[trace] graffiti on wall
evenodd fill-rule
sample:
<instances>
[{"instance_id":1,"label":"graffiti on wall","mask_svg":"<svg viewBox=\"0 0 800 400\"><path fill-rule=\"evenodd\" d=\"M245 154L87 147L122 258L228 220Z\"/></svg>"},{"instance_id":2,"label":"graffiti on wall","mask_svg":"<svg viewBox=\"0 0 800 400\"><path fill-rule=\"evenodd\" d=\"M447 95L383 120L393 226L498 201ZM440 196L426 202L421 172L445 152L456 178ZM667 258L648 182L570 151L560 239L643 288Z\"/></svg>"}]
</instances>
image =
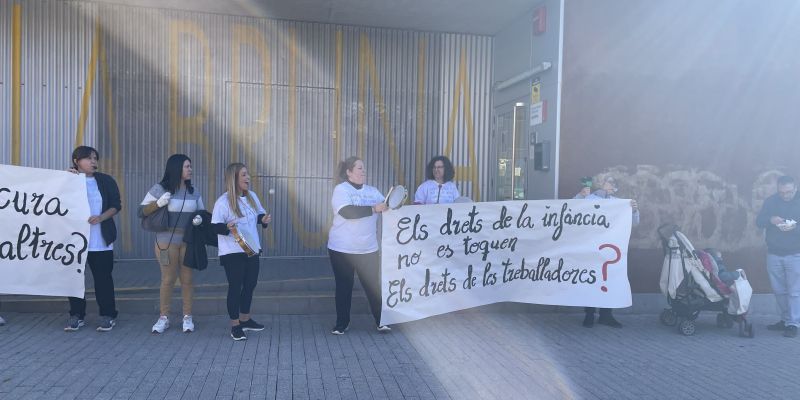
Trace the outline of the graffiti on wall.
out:
<instances>
[{"instance_id":1,"label":"graffiti on wall","mask_svg":"<svg viewBox=\"0 0 800 400\"><path fill-rule=\"evenodd\" d=\"M645 249L661 248L656 229L663 224L677 224L697 248L712 247L727 251L764 246L763 231L756 227L755 220L765 198L775 193L775 180L784 173L777 170L767 170L758 174L749 193L742 193L737 185L710 171L695 169L683 169L679 167L661 167L650 165L640 165L633 169L622 166L613 167L593 177L595 188L607 176L612 175L619 185L618 197L637 199L642 221L632 232L631 247Z\"/></svg>"}]
</instances>

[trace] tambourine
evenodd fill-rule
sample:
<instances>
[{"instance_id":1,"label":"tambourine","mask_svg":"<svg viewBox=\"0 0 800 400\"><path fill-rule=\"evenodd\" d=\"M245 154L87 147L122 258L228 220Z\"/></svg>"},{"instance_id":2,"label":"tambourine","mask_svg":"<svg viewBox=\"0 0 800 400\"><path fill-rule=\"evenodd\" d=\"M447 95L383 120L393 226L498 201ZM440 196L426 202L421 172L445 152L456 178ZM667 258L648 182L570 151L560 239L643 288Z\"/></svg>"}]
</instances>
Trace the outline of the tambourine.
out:
<instances>
[{"instance_id":1,"label":"tambourine","mask_svg":"<svg viewBox=\"0 0 800 400\"><path fill-rule=\"evenodd\" d=\"M405 187L401 185L397 185L392 187L389 191L385 199L385 203L389 209L395 210L400 208L405 202L407 198L408 193Z\"/></svg>"},{"instance_id":2,"label":"tambourine","mask_svg":"<svg viewBox=\"0 0 800 400\"><path fill-rule=\"evenodd\" d=\"M230 228L230 232L235 241L242 249L246 254L249 257L255 256L257 254L242 235L241 235L238 230L235 226Z\"/></svg>"}]
</instances>

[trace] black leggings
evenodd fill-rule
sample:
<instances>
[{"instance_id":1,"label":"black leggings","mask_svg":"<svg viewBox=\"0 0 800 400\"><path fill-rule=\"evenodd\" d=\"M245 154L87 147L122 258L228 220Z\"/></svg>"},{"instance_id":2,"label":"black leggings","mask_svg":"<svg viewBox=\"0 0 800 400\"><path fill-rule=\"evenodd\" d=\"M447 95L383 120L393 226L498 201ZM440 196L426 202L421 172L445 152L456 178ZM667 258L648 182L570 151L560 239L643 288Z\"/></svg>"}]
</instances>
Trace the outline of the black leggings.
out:
<instances>
[{"instance_id":1,"label":"black leggings","mask_svg":"<svg viewBox=\"0 0 800 400\"><path fill-rule=\"evenodd\" d=\"M227 309L231 320L238 320L241 312L241 314L249 314L252 302L253 293L258 281L258 277L260 269L259 256L248 257L243 253L234 253L221 256L220 261L224 268L229 285L227 295Z\"/></svg>"},{"instance_id":2,"label":"black leggings","mask_svg":"<svg viewBox=\"0 0 800 400\"><path fill-rule=\"evenodd\" d=\"M107 251L89 251L86 263L91 270L94 282L95 297L99 308L99 315L112 318L117 318L118 313L115 307L115 290L112 275L114 264L113 253L112 249ZM69 297L70 310L69 312L70 316L76 316L80 319L84 319L86 312L86 302L85 298Z\"/></svg>"},{"instance_id":3,"label":"black leggings","mask_svg":"<svg viewBox=\"0 0 800 400\"><path fill-rule=\"evenodd\" d=\"M378 252L363 254L352 254L339 252L328 249L329 254L335 279L336 293L335 297L337 317L336 328L344 328L349 325L353 285L354 287L354 273L357 273L367 299L376 324L380 326L381 303L380 266Z\"/></svg>"}]
</instances>

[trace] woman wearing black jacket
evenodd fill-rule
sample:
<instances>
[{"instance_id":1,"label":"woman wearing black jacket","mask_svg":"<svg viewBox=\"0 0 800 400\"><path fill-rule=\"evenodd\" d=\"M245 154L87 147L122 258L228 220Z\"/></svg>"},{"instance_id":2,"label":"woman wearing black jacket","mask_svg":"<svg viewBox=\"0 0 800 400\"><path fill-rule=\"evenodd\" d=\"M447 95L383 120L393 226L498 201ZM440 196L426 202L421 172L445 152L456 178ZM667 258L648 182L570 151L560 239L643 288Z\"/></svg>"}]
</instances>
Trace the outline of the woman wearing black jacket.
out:
<instances>
[{"instance_id":1,"label":"woman wearing black jacket","mask_svg":"<svg viewBox=\"0 0 800 400\"><path fill-rule=\"evenodd\" d=\"M97 330L103 332L112 330L118 313L115 306L114 285L112 275L114 262L113 257L113 243L118 235L113 217L122 209L119 190L115 181L111 176L97 172L97 165L99 158L99 154L96 149L88 146L79 146L73 152L71 158L73 166L68 170L75 173L84 173L86 177L87 195L91 215L89 219L90 229L87 264L91 270L94 281L96 301L99 307L99 322ZM69 297L70 309L70 316L64 331L76 331L85 324L86 302L84 298Z\"/></svg>"}]
</instances>

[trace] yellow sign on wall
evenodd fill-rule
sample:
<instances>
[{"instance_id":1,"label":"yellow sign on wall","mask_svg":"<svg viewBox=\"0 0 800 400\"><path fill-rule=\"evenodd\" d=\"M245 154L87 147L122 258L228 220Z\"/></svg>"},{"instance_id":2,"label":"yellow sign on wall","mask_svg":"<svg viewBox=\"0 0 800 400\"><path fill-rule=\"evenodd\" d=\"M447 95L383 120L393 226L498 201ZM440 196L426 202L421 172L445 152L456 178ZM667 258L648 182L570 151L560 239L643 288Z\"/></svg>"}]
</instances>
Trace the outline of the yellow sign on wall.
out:
<instances>
[{"instance_id":1,"label":"yellow sign on wall","mask_svg":"<svg viewBox=\"0 0 800 400\"><path fill-rule=\"evenodd\" d=\"M541 82L539 79L535 79L532 84L531 95L531 104L539 103L541 101L540 96L541 86Z\"/></svg>"}]
</instances>

